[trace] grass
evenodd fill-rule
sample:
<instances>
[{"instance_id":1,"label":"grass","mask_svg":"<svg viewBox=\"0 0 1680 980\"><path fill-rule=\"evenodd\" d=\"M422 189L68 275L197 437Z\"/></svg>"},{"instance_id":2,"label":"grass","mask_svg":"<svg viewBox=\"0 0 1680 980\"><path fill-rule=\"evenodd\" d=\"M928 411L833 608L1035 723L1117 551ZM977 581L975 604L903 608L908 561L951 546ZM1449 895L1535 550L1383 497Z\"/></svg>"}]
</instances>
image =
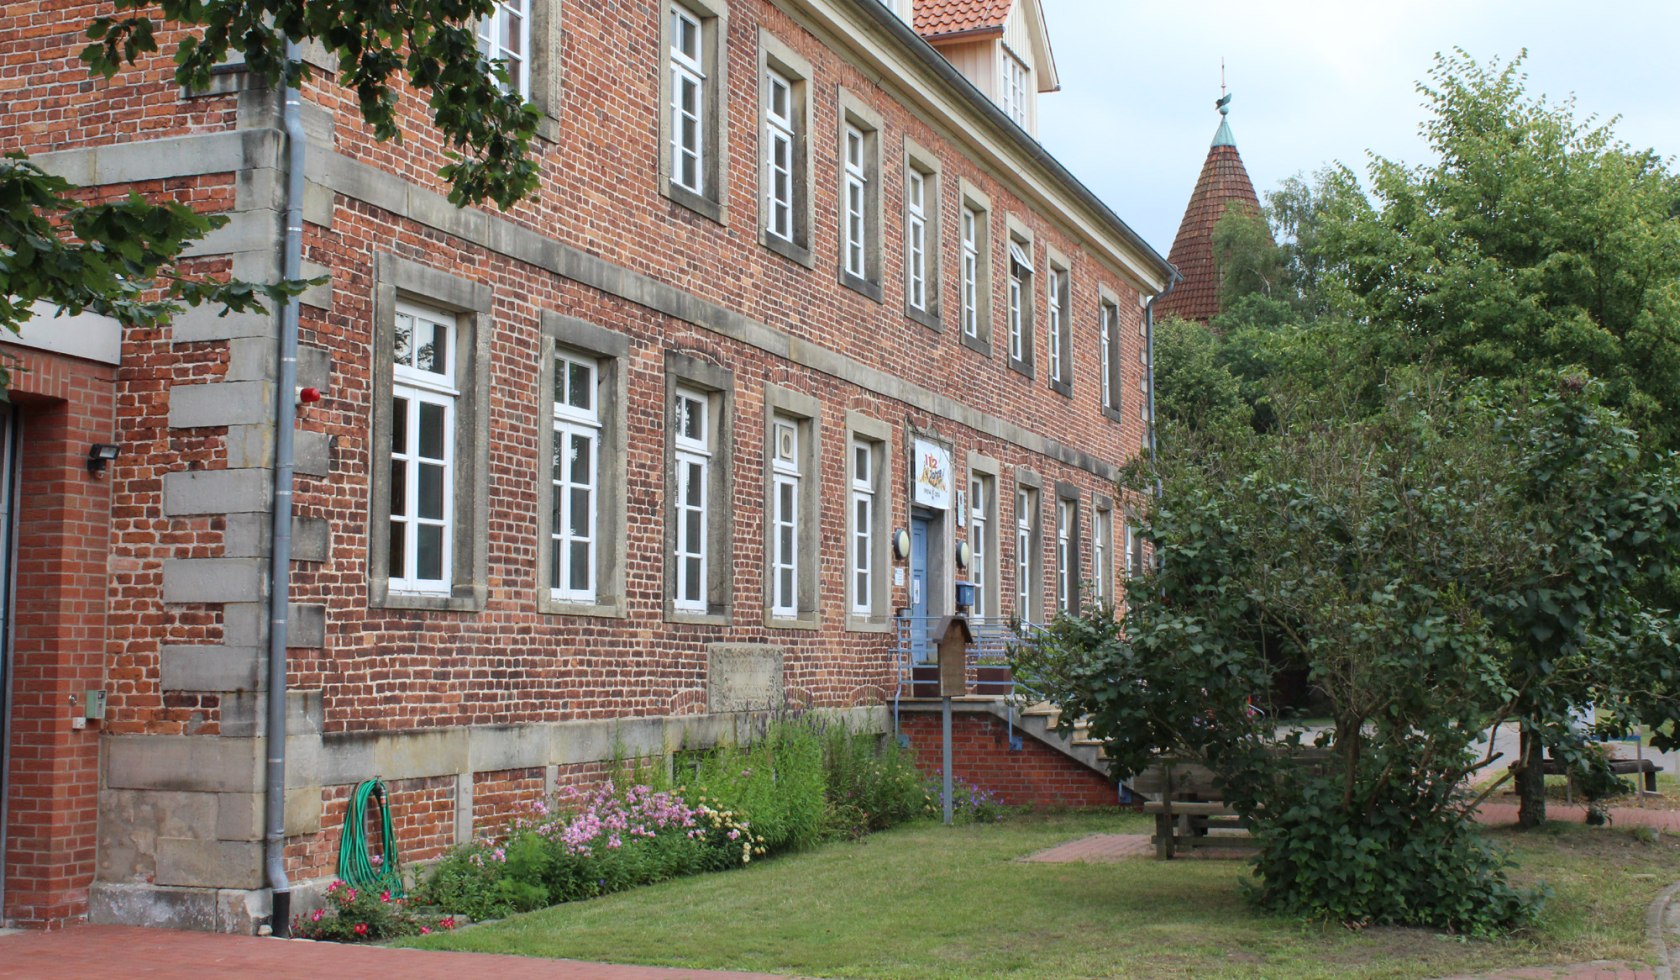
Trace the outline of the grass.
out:
<instances>
[{"instance_id":1,"label":"grass","mask_svg":"<svg viewBox=\"0 0 1680 980\"><path fill-rule=\"evenodd\" d=\"M1144 818L1132 815L1014 815L1004 824L953 828L920 824L723 873L675 881L411 942L423 947L693 968L730 969L824 977L915 978L1044 977L1417 977L1599 959L1645 961L1644 908L1665 885L1680 878L1680 841L1666 835L1645 843L1626 832L1554 824L1529 835L1493 832L1521 861L1515 877L1524 882L1544 879L1555 891L1538 928L1499 941L1473 941L1423 930L1312 925L1255 914L1241 894L1246 865L1238 861L1140 859L1104 865L1022 863L1017 858L1093 832L1147 833Z\"/></svg>"}]
</instances>

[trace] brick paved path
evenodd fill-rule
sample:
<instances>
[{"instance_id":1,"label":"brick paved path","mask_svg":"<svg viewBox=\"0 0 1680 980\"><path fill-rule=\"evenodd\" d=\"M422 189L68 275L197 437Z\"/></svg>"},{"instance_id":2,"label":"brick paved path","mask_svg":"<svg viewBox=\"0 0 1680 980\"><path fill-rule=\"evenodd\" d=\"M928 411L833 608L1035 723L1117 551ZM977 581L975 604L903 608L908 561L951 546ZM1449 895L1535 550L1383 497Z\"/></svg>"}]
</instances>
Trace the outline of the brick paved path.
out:
<instances>
[{"instance_id":1,"label":"brick paved path","mask_svg":"<svg viewBox=\"0 0 1680 980\"><path fill-rule=\"evenodd\" d=\"M0 978L44 978L114 976L126 978L229 977L266 976L332 980L343 977L389 977L404 980L465 980L481 977L510 980L667 980L690 977L718 980L770 980L770 975L608 965L566 960L321 943L118 926L80 926L52 932L25 932L0 936Z\"/></svg>"}]
</instances>

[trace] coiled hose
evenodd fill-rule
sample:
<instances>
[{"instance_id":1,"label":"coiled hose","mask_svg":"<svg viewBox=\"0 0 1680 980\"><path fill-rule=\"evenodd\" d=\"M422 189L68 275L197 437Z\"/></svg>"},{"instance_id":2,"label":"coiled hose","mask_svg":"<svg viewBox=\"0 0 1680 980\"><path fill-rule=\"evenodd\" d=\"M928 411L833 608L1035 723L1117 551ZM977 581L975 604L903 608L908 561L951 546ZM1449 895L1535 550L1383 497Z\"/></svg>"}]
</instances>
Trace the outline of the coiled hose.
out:
<instances>
[{"instance_id":1,"label":"coiled hose","mask_svg":"<svg viewBox=\"0 0 1680 980\"><path fill-rule=\"evenodd\" d=\"M361 888L379 886L387 887L396 897L404 894L399 855L385 788L381 780L375 778L364 782L356 788L345 814L338 859L338 877L349 884ZM380 845L378 859L369 853L366 829L367 806L370 799L378 806L380 817Z\"/></svg>"}]
</instances>

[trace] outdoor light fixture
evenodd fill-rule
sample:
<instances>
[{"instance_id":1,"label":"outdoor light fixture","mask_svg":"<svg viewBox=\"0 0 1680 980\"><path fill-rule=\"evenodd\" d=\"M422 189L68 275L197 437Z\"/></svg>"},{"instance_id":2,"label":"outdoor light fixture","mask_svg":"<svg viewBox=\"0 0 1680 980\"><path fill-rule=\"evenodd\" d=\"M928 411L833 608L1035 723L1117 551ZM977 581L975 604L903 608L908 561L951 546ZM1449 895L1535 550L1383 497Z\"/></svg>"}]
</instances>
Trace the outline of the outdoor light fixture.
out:
<instances>
[{"instance_id":1,"label":"outdoor light fixture","mask_svg":"<svg viewBox=\"0 0 1680 980\"><path fill-rule=\"evenodd\" d=\"M972 546L966 541L959 541L956 546L955 553L956 562L959 569L963 570L967 570L970 566L972 559Z\"/></svg>"},{"instance_id":2,"label":"outdoor light fixture","mask_svg":"<svg viewBox=\"0 0 1680 980\"><path fill-rule=\"evenodd\" d=\"M907 560L910 556L911 546L910 534L904 528L898 528L893 532L891 540L892 548L895 559L899 561Z\"/></svg>"},{"instance_id":3,"label":"outdoor light fixture","mask_svg":"<svg viewBox=\"0 0 1680 980\"><path fill-rule=\"evenodd\" d=\"M87 471L91 474L97 474L104 471L108 463L116 458L120 452L120 448L117 444L95 443L90 446L86 460Z\"/></svg>"}]
</instances>

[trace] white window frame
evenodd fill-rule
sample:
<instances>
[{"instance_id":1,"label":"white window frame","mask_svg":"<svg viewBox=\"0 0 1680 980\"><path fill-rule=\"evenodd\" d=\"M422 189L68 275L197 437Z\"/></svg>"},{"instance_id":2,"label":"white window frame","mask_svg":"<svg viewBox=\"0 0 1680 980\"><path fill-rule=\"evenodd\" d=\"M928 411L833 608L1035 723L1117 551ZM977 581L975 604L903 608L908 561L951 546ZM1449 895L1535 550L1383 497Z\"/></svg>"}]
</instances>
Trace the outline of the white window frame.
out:
<instances>
[{"instance_id":1,"label":"white window frame","mask_svg":"<svg viewBox=\"0 0 1680 980\"><path fill-rule=\"evenodd\" d=\"M772 585L771 616L778 618L796 618L799 614L801 525L800 502L802 488L800 424L795 420L777 416L773 421L771 535L772 547L770 566Z\"/></svg>"},{"instance_id":2,"label":"white window frame","mask_svg":"<svg viewBox=\"0 0 1680 980\"><path fill-rule=\"evenodd\" d=\"M962 333L969 338L980 339L979 326L979 228L981 221L979 210L966 203L962 206L961 219L962 258L961 265Z\"/></svg>"},{"instance_id":3,"label":"white window frame","mask_svg":"<svg viewBox=\"0 0 1680 980\"><path fill-rule=\"evenodd\" d=\"M1112 598L1110 560L1109 554L1112 523L1112 508L1099 505L1093 508L1092 582L1096 600L1100 603L1112 603Z\"/></svg>"},{"instance_id":4,"label":"white window frame","mask_svg":"<svg viewBox=\"0 0 1680 980\"><path fill-rule=\"evenodd\" d=\"M1098 357L1099 367L1099 399L1102 412L1114 421L1121 421L1121 388L1122 372L1120 323L1119 316L1120 308L1118 299L1103 287L1099 305Z\"/></svg>"},{"instance_id":5,"label":"white window frame","mask_svg":"<svg viewBox=\"0 0 1680 980\"><path fill-rule=\"evenodd\" d=\"M869 239L868 218L869 180L867 170L867 136L863 129L847 123L843 129L843 155L844 175L841 203L841 221L843 268L847 274L860 279L867 278L870 243Z\"/></svg>"},{"instance_id":6,"label":"white window frame","mask_svg":"<svg viewBox=\"0 0 1680 980\"><path fill-rule=\"evenodd\" d=\"M1033 370L1032 325L1033 282L1035 271L1032 259L1032 243L1011 232L1008 242L1008 276L1007 339L1009 360L1012 367L1030 376Z\"/></svg>"},{"instance_id":7,"label":"white window frame","mask_svg":"<svg viewBox=\"0 0 1680 980\"><path fill-rule=\"evenodd\" d=\"M713 462L711 399L706 393L686 386L677 386L674 391L670 412L673 452L677 473L673 485L676 492L670 511L675 530L673 538L675 580L672 591L672 607L678 611L704 613L708 610L710 492L710 468ZM685 434L682 412L698 408L698 438ZM687 528L690 517L697 517L699 522L698 551L687 549ZM696 478L700 484L698 504L689 502L691 489ZM697 559L697 569L691 576L688 563ZM687 597L691 591L697 593L695 598Z\"/></svg>"},{"instance_id":8,"label":"white window frame","mask_svg":"<svg viewBox=\"0 0 1680 980\"><path fill-rule=\"evenodd\" d=\"M709 192L706 182L706 131L707 74L705 62L708 21L681 4L671 3L667 8L670 25L670 46L667 54L668 70L671 78L669 111L670 115L669 174L673 185L700 196L707 196ZM687 159L693 160L694 183L683 180L684 163ZM684 121L690 119L693 125L693 146L684 141ZM684 47L685 27L692 28L693 52ZM684 107L684 94L689 91L695 96L692 112Z\"/></svg>"},{"instance_id":9,"label":"white window frame","mask_svg":"<svg viewBox=\"0 0 1680 980\"><path fill-rule=\"evenodd\" d=\"M556 459L569 450L575 440L586 440L589 454L586 482L578 483L569 458L564 476L552 472L557 463L551 459L549 476L553 503L553 522L549 531L548 554L551 598L561 602L595 604L599 599L600 513L602 505L601 448L603 429L601 413L602 373L598 359L566 351L557 351L554 357L555 387L565 389L563 397L554 399L552 407L553 454ZM570 550L581 542L587 553L584 583L570 581ZM585 371L589 398L587 407L571 404L574 390L573 367ZM573 511L575 492L581 488L587 495L587 509L581 535L576 533L579 524Z\"/></svg>"},{"instance_id":10,"label":"white window frame","mask_svg":"<svg viewBox=\"0 0 1680 980\"><path fill-rule=\"evenodd\" d=\"M906 303L914 310L928 313L928 227L927 200L930 176L912 167L906 172L906 228L905 237L906 259Z\"/></svg>"},{"instance_id":11,"label":"white window frame","mask_svg":"<svg viewBox=\"0 0 1680 980\"><path fill-rule=\"evenodd\" d=\"M513 90L523 99L529 100L531 96L531 0L498 0L490 14L480 19L477 26L478 48L487 60L504 62ZM508 37L510 21L517 20L514 32L517 49L510 47L505 43Z\"/></svg>"},{"instance_id":12,"label":"white window frame","mask_svg":"<svg viewBox=\"0 0 1680 980\"><path fill-rule=\"evenodd\" d=\"M866 617L874 614L875 560L875 533L877 498L876 467L877 444L859 437L852 437L847 450L852 454L852 475L848 517L848 531L850 542L848 571L852 591L851 614Z\"/></svg>"},{"instance_id":13,"label":"white window frame","mask_svg":"<svg viewBox=\"0 0 1680 980\"><path fill-rule=\"evenodd\" d=\"M968 538L971 554L967 578L974 586L973 616L981 618L992 614L988 606L988 564L992 548L990 512L993 481L988 474L971 473L968 506Z\"/></svg>"},{"instance_id":14,"label":"white window frame","mask_svg":"<svg viewBox=\"0 0 1680 980\"><path fill-rule=\"evenodd\" d=\"M1024 129L1029 126L1028 81L1028 71L1025 64L1008 49L1000 45L1001 58L1000 81L1002 107L1007 115Z\"/></svg>"},{"instance_id":15,"label":"white window frame","mask_svg":"<svg viewBox=\"0 0 1680 980\"><path fill-rule=\"evenodd\" d=\"M1073 501L1060 497L1057 501L1057 607L1060 613L1070 614L1074 611L1072 607L1074 596L1074 576L1077 570L1073 567L1075 558L1074 539L1077 532L1077 508Z\"/></svg>"},{"instance_id":16,"label":"white window frame","mask_svg":"<svg viewBox=\"0 0 1680 980\"><path fill-rule=\"evenodd\" d=\"M764 79L765 161L765 233L792 244L796 234L796 127L797 111L795 105L796 89L794 80L776 68L766 67ZM776 108L779 91L784 111L778 112Z\"/></svg>"},{"instance_id":17,"label":"white window frame","mask_svg":"<svg viewBox=\"0 0 1680 980\"><path fill-rule=\"evenodd\" d=\"M1062 361L1065 315L1063 300L1067 284L1068 271L1052 265L1047 280L1048 289L1047 304L1047 351L1050 368L1049 376L1052 382L1065 383L1071 379L1064 377Z\"/></svg>"},{"instance_id":18,"label":"white window frame","mask_svg":"<svg viewBox=\"0 0 1680 980\"><path fill-rule=\"evenodd\" d=\"M1032 487L1018 486L1016 497L1015 540L1016 560L1016 614L1019 619L1029 622L1036 622L1035 616L1042 615L1042 609L1033 609L1034 589L1033 573L1035 568L1037 510L1038 490Z\"/></svg>"},{"instance_id":19,"label":"white window frame","mask_svg":"<svg viewBox=\"0 0 1680 980\"><path fill-rule=\"evenodd\" d=\"M400 529L404 562L403 569L389 568L388 586L389 592L422 595L450 595L452 585L454 561L456 454L456 413L461 392L452 382L456 368L458 326L455 314L401 300L396 305L395 336L401 337L406 319L409 338L406 363L393 342L392 373L393 429L397 401L406 401L403 423L405 446L399 450L393 438L389 461L400 464L404 472L402 509L399 514L394 499L387 514L393 535ZM427 518L420 517L420 426L421 406L429 404L443 409L442 459L426 458L441 467L441 517ZM420 345L415 342L415 324L425 323L442 332L445 342L442 373L419 367ZM440 528L440 577L424 578L418 574L419 536L421 527Z\"/></svg>"}]
</instances>

